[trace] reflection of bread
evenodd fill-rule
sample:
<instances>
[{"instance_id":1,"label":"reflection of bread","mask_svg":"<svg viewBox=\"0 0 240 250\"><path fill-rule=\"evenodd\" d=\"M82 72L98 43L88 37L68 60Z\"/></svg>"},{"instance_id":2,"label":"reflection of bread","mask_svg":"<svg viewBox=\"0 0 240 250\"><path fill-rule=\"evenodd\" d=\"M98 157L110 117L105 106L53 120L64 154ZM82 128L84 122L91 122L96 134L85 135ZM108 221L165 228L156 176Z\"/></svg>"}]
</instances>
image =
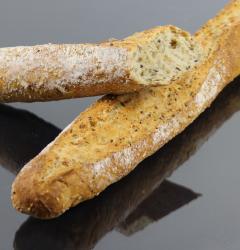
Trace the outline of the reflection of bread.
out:
<instances>
[{"instance_id":1,"label":"reflection of bread","mask_svg":"<svg viewBox=\"0 0 240 250\"><path fill-rule=\"evenodd\" d=\"M14 245L18 250L39 249L52 250L69 249L67 250L88 249L93 249L94 245L107 233L120 225L125 219L129 215L145 200L149 197L152 193L161 183L166 176L189 159L208 138L212 134L230 117L236 112L240 110L240 78L236 83L227 87L214 103L211 108L206 111L191 125L182 133L175 138L152 156L145 160L130 174L119 182L111 186L96 198L85 202L56 219L47 222L29 218L20 228L16 233ZM162 208L159 207L160 212Z\"/></svg>"},{"instance_id":2,"label":"reflection of bread","mask_svg":"<svg viewBox=\"0 0 240 250\"><path fill-rule=\"evenodd\" d=\"M215 18L207 23L196 35L196 39L206 47L207 53L204 63L198 66L195 71L180 84L176 83L169 86L156 87L136 93L118 96L108 96L98 101L85 111L46 148L23 168L13 184L12 191L12 199L14 207L20 211L41 218L52 218L60 215L70 208L85 200L92 198L98 194L111 184L117 181L134 169L139 162L153 153L182 131L208 107L222 89L233 79L239 75L240 69L240 35L240 0L235 0L229 5Z\"/></svg>"},{"instance_id":3,"label":"reflection of bread","mask_svg":"<svg viewBox=\"0 0 240 250\"><path fill-rule=\"evenodd\" d=\"M21 169L22 165L27 162L35 156L52 140L59 134L60 130L51 124L28 112L23 110L17 109L11 107L6 105L0 104L0 164L10 170L11 172L16 173Z\"/></svg>"},{"instance_id":4,"label":"reflection of bread","mask_svg":"<svg viewBox=\"0 0 240 250\"><path fill-rule=\"evenodd\" d=\"M198 194L187 188L176 184L169 181L163 181L160 186L153 191L151 195L144 200L122 223L118 226L118 231L127 236L130 236L138 231L142 230L150 224L156 221L161 219L174 211L196 199L200 196Z\"/></svg>"},{"instance_id":5,"label":"reflection of bread","mask_svg":"<svg viewBox=\"0 0 240 250\"><path fill-rule=\"evenodd\" d=\"M198 64L202 57L202 50L200 46L190 34L172 26L166 26L162 27L158 27L139 33L137 33L121 41L117 40L110 41L99 44L81 44L55 45L51 44L29 47L21 47L0 49L0 101L10 102L13 101L24 101L29 102L38 100L42 101L104 94L111 93L128 93L132 91L139 90L150 85L165 85L182 78L184 74Z\"/></svg>"}]
</instances>

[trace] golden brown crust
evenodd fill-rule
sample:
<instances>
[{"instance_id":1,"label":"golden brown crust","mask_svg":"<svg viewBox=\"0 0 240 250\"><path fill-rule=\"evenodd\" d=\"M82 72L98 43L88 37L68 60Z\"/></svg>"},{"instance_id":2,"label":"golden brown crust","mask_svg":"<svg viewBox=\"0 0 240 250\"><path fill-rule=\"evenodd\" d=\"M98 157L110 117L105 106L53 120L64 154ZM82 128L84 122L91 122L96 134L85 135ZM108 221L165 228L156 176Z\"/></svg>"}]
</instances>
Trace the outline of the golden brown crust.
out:
<instances>
[{"instance_id":1,"label":"golden brown crust","mask_svg":"<svg viewBox=\"0 0 240 250\"><path fill-rule=\"evenodd\" d=\"M84 112L67 128L60 135L53 143L25 166L14 182L12 190L12 199L14 207L20 211L41 218L50 218L58 216L71 207L84 200L89 199L97 195L109 185L125 176L142 160L153 153L183 130L209 106L223 88L240 73L240 35L240 1L236 0L226 7L226 14L231 10L231 19L225 22L225 11L218 17L209 22L195 37L203 44L207 38L210 45L205 45L208 53L205 62L200 65L181 83L175 83L170 86L152 88L131 94L119 96L106 96L94 104ZM225 25L219 25L222 21Z\"/></svg>"},{"instance_id":2,"label":"golden brown crust","mask_svg":"<svg viewBox=\"0 0 240 250\"><path fill-rule=\"evenodd\" d=\"M55 220L46 223L30 218L20 227L15 236L15 243L16 249L25 249L27 245L32 250L38 241L42 243L40 249L54 249L57 241L60 246L69 246L69 250L74 245L73 249L93 249L97 242L107 233L114 228L116 228L130 215L155 192L164 179L177 168L181 166L186 161L216 132L218 128L240 109L240 77L234 82L219 97L212 107L200 117L180 135L175 138L167 145L152 156L142 162L136 170L121 181L111 187L97 198L90 201ZM166 206L160 206L159 211L163 208L166 213ZM176 190L174 190L175 195L180 193ZM167 202L165 198L162 202ZM158 192L157 196L160 198Z\"/></svg>"},{"instance_id":3,"label":"golden brown crust","mask_svg":"<svg viewBox=\"0 0 240 250\"><path fill-rule=\"evenodd\" d=\"M138 91L148 86L141 83L132 73L132 54L140 47L149 43L158 35L168 31L189 39L189 44L192 48L199 47L195 40L194 42L190 34L173 26L161 26L137 33L123 40L118 40L108 41L97 44L63 44L59 45L55 44L41 45L26 47L4 48L0 49L0 102L13 102L20 101L27 102L56 100L74 98L86 96L93 96L112 93L118 94ZM174 78L161 82L150 86L168 84L175 80ZM179 78L190 70L186 69L177 74ZM188 66L192 68L197 63L193 62L186 62ZM200 60L198 53L193 50L194 58Z\"/></svg>"}]
</instances>

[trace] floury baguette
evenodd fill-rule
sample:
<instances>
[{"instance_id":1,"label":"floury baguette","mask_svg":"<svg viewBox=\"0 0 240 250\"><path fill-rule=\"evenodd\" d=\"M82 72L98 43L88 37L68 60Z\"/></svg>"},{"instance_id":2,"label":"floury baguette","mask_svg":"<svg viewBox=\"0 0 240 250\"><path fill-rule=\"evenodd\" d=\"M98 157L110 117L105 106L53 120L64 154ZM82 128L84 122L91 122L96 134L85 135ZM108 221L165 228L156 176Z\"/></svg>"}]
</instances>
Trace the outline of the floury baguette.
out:
<instances>
[{"instance_id":1,"label":"floury baguette","mask_svg":"<svg viewBox=\"0 0 240 250\"><path fill-rule=\"evenodd\" d=\"M172 190L164 189L164 198L160 190L163 189L167 182L162 186L162 181L196 153L201 147L231 116L240 111L240 78L238 78L234 84L224 91L211 108L200 117L180 135L175 138L166 146L140 164L136 171L101 194L97 199L93 199L78 207L58 218L47 222L36 220L30 217L20 228L15 235L14 245L17 250L36 249L37 246L39 250L46 249L62 250L64 247L68 250L91 249L110 231L114 228L122 228L129 220L142 205L154 194L153 200L147 203L150 207L143 207L146 213L156 211L153 206L157 204L157 215L169 212L169 208L177 209L180 204L179 200L184 201L184 205L191 200L188 199L196 198L196 193L191 192L191 196L181 194L182 188ZM132 228L134 232L139 228L137 219L133 225L137 226ZM161 198L162 202L158 203ZM26 122L26 127L29 127Z\"/></svg>"},{"instance_id":2,"label":"floury baguette","mask_svg":"<svg viewBox=\"0 0 240 250\"><path fill-rule=\"evenodd\" d=\"M47 147L36 157L25 166L14 181L12 188L12 198L13 206L19 211L37 217L47 219L59 216L70 208L85 200L92 198L100 193L109 185L119 180L133 170L137 164L157 150L182 131L206 109L216 97L220 91L240 73L240 0L235 0L225 7L218 16L208 22L194 37L206 48L204 61L180 83L175 83L171 85L152 88L136 93L117 96L107 96L101 99L81 114Z\"/></svg>"},{"instance_id":3,"label":"floury baguette","mask_svg":"<svg viewBox=\"0 0 240 250\"><path fill-rule=\"evenodd\" d=\"M55 100L113 93L127 93L142 89L151 86L166 85L174 82L178 82L183 78L184 74L200 63L203 53L200 45L190 34L180 29L173 26L160 26L143 32L137 33L123 40L114 40L97 44L64 44L60 45L52 44L29 47L22 47L4 48L0 49L0 102L8 102L23 101L27 102Z\"/></svg>"}]
</instances>

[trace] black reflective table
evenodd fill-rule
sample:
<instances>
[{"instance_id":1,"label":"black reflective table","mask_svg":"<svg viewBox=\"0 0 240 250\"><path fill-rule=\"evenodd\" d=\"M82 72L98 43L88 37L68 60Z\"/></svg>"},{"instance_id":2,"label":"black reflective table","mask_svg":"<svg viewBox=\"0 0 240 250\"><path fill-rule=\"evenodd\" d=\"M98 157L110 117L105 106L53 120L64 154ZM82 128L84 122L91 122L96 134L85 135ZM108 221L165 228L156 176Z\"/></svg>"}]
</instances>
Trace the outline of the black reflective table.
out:
<instances>
[{"instance_id":1,"label":"black reflective table","mask_svg":"<svg viewBox=\"0 0 240 250\"><path fill-rule=\"evenodd\" d=\"M0 105L0 250L77 250L81 249L116 250L128 249L145 250L159 249L168 250L240 250L240 218L239 213L240 201L239 197L240 183L239 153L240 143L239 129L240 125L240 77L228 86L217 99L210 109L206 110L191 126L151 157L142 162L131 174L119 182L111 186L97 198L83 203L57 219L49 221L40 221L18 213L11 207L10 196L11 184L16 174L27 161L33 157L46 145L80 112L96 98L87 98L46 103ZM137 30L141 30L155 25L172 23L193 32L209 18L213 16L228 1L206 1L175 0L163 1L151 0L147 1L137 0L112 1L108 0L96 1L50 1L10 0L1 3L0 13L1 47L9 46L53 42L70 42L103 40L109 37L123 37Z\"/></svg>"}]
</instances>

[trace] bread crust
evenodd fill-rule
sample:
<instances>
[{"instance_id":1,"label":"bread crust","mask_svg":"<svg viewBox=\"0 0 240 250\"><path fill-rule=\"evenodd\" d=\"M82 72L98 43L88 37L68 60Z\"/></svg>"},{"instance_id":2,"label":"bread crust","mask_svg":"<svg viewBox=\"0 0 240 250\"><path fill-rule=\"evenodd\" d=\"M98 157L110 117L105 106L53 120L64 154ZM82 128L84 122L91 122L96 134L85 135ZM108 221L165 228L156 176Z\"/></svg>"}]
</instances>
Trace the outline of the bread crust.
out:
<instances>
[{"instance_id":1,"label":"bread crust","mask_svg":"<svg viewBox=\"0 0 240 250\"><path fill-rule=\"evenodd\" d=\"M136 170L121 181L111 187L100 195L97 199L93 199L85 204L74 209L60 217L47 223L42 223L38 220L30 218L22 225L15 235L14 244L18 250L25 246L33 250L36 242L41 242L40 249L54 249L56 242L61 246L69 246L69 250L74 243L74 249L93 249L97 242L106 234L114 228L116 228L154 192L168 176L196 153L199 149L218 129L225 122L240 109L240 77L229 88L224 91L211 108L200 117L180 135L175 138L163 148L155 154L142 162ZM164 212L167 207L163 206ZM162 210L160 205L159 210Z\"/></svg>"},{"instance_id":2,"label":"bread crust","mask_svg":"<svg viewBox=\"0 0 240 250\"><path fill-rule=\"evenodd\" d=\"M176 27L168 25L156 27L133 35L122 40L113 40L107 41L97 44L52 44L23 47L4 48L0 49L0 102L22 102L45 101L75 98L87 96L94 96L112 93L118 94L134 92L149 86L142 84L132 75L131 54L140 47L150 42L157 34L168 31L178 34L182 36L191 38L190 34ZM158 84L170 84L175 78ZM191 46L197 46L197 42L190 39ZM179 78L187 72L190 70L180 72ZM196 59L200 59L199 58L196 52Z\"/></svg>"},{"instance_id":3,"label":"bread crust","mask_svg":"<svg viewBox=\"0 0 240 250\"><path fill-rule=\"evenodd\" d=\"M101 99L77 117L75 121L71 124L44 150L24 167L14 182L12 188L12 199L13 205L17 210L40 218L49 219L60 215L70 208L85 200L92 198L97 195L108 186L122 178L135 168L139 162L155 152L175 136L181 132L209 106L221 90L240 73L240 0L235 0L230 3L217 17L207 23L196 35L199 42L205 44L208 53L203 63L187 76L183 82L161 87L152 88L135 93L118 96L107 96Z\"/></svg>"}]
</instances>

